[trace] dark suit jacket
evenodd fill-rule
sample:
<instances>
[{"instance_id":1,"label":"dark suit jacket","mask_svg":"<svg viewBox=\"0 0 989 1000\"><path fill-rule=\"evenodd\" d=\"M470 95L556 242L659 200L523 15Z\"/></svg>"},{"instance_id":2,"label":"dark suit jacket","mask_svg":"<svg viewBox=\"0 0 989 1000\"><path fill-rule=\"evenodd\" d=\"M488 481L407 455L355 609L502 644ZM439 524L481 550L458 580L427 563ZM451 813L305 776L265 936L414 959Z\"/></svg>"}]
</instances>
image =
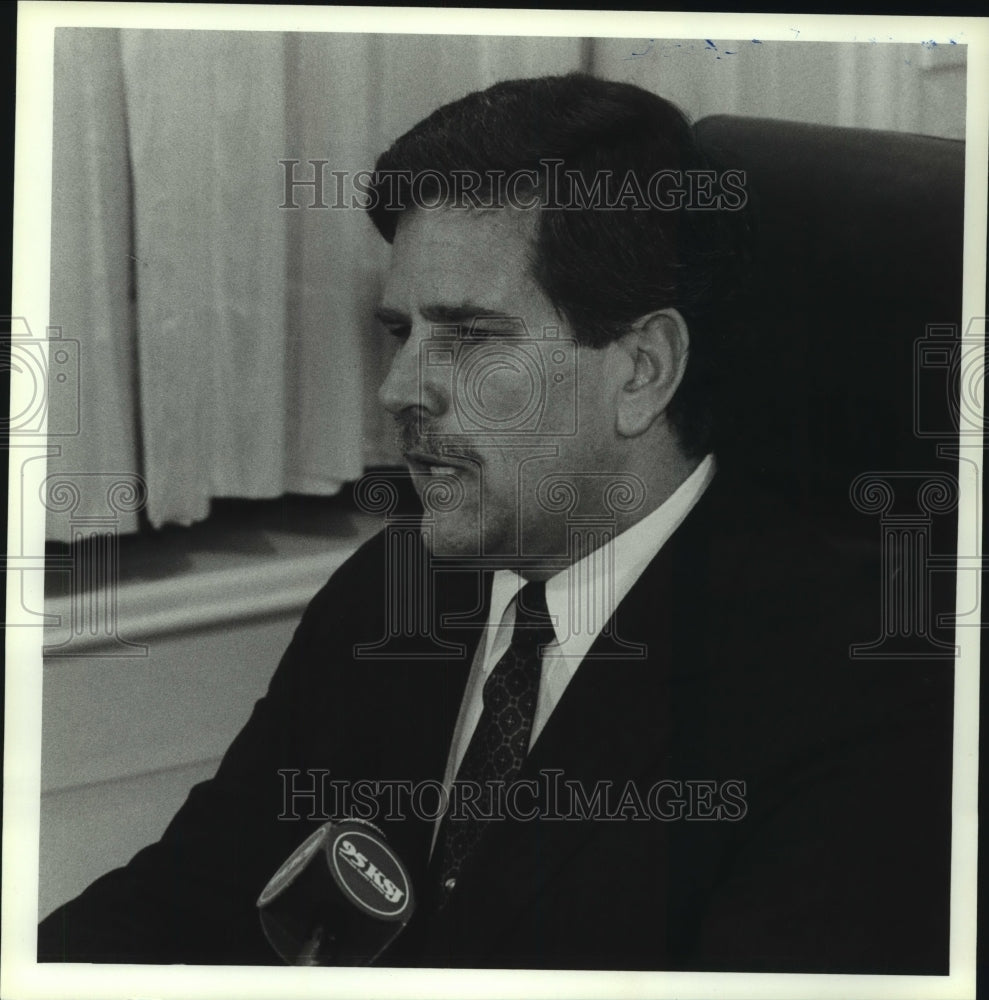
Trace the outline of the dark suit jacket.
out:
<instances>
[{"instance_id":1,"label":"dark suit jacket","mask_svg":"<svg viewBox=\"0 0 989 1000\"><path fill-rule=\"evenodd\" d=\"M453 966L904 973L947 973L952 694L952 661L851 661L847 646L875 638L879 630L879 562L855 564L765 498L743 493L720 476L633 588L575 676L524 765L523 777L554 770L591 793L602 780L620 792L631 779L644 797L659 780L678 782L695 796L683 819L643 818L627 799L624 817L493 822L440 917L417 916L381 964ZM433 627L418 637L388 636L389 581L398 571L386 530L357 552L312 601L264 697L224 758L214 779L195 788L160 840L43 921L39 938L39 960L278 964L260 931L255 899L273 871L322 818L287 820L282 771L324 768L340 781L441 779L486 600L484 577L475 572L427 565L414 583L427 598ZM415 886L424 886L432 825L421 818L375 819L410 869ZM355 657L355 646L383 639L386 658ZM725 781L743 788L744 810L725 807ZM646 646L646 660L622 657L627 642ZM293 810L305 817L310 805L300 798Z\"/></svg>"}]
</instances>

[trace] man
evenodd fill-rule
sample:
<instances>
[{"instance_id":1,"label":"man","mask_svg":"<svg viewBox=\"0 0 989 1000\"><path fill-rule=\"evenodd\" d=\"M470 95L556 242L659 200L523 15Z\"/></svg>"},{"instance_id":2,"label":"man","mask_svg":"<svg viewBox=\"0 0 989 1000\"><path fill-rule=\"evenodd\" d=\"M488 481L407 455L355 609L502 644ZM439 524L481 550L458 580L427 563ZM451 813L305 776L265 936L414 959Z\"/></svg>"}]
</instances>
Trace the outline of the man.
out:
<instances>
[{"instance_id":1,"label":"man","mask_svg":"<svg viewBox=\"0 0 989 1000\"><path fill-rule=\"evenodd\" d=\"M503 83L438 110L379 158L368 212L394 250L378 317L399 343L380 400L394 414L423 513L413 532L399 519L357 553L314 599L269 687L212 780L195 788L161 840L46 919L38 939L41 960L274 963L254 902L274 870L326 816L286 802L285 773L330 772L337 790L372 789L326 811L337 820L363 806L408 868L419 904L413 920L378 961L395 965L937 974L947 972L948 837L945 784L950 782L950 675L938 664L850 662L848 644L871 630L859 595L835 551L771 500L719 470L713 451L732 350L756 350L756 330L730 323L743 255L734 242L736 193L725 174L713 196L687 123L668 102L634 87L578 75ZM450 815L424 809L421 794L387 802L383 789L443 789Z\"/></svg>"}]
</instances>

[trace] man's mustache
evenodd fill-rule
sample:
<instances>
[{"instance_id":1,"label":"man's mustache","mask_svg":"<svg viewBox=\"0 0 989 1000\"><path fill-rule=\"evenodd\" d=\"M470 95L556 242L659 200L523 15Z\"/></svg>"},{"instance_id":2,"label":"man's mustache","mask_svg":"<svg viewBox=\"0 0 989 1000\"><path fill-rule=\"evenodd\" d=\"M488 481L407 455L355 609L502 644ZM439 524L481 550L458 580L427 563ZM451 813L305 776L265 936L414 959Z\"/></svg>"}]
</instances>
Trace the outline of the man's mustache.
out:
<instances>
[{"instance_id":1,"label":"man's mustache","mask_svg":"<svg viewBox=\"0 0 989 1000\"><path fill-rule=\"evenodd\" d=\"M446 458L454 457L469 460L480 461L480 456L475 446L476 442L467 436L445 433L441 435L428 425L420 416L403 412L395 417L399 449L405 454L414 453L441 462Z\"/></svg>"}]
</instances>

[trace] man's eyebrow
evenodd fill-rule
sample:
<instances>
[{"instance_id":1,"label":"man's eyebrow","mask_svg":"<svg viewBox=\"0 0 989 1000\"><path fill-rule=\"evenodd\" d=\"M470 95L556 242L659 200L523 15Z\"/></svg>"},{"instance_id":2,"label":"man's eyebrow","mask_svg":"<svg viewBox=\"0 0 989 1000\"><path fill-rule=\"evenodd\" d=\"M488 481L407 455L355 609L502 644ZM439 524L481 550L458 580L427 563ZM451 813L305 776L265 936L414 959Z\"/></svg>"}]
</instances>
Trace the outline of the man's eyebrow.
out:
<instances>
[{"instance_id":1,"label":"man's eyebrow","mask_svg":"<svg viewBox=\"0 0 989 1000\"><path fill-rule=\"evenodd\" d=\"M455 324L467 323L479 318L495 318L504 319L508 318L503 310L494 309L467 302L452 306L443 304L428 305L421 308L420 312L424 320L433 323ZM387 306L378 306L375 310L375 316L383 325L406 325L410 323L410 317L405 313Z\"/></svg>"}]
</instances>

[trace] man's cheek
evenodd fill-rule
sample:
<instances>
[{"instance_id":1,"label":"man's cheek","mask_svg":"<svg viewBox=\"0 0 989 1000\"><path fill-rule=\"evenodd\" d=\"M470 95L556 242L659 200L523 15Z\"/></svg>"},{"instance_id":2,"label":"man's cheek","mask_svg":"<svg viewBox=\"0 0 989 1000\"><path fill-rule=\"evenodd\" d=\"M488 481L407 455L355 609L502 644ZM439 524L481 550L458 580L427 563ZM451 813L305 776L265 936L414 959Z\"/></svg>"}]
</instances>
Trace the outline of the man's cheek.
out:
<instances>
[{"instance_id":1,"label":"man's cheek","mask_svg":"<svg viewBox=\"0 0 989 1000\"><path fill-rule=\"evenodd\" d=\"M545 404L545 386L538 359L530 353L497 345L461 357L456 381L455 404L461 430L500 433L525 433L533 429Z\"/></svg>"}]
</instances>

